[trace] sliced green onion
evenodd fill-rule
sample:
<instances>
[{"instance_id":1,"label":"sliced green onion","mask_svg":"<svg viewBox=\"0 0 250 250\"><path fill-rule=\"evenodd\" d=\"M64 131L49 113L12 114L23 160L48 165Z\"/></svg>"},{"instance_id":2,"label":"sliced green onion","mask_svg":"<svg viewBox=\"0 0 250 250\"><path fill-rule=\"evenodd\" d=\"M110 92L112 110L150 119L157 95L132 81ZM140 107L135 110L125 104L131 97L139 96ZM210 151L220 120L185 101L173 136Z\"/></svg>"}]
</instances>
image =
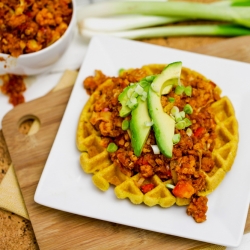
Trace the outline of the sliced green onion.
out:
<instances>
[{"instance_id":1,"label":"sliced green onion","mask_svg":"<svg viewBox=\"0 0 250 250\"><path fill-rule=\"evenodd\" d=\"M182 120L182 121L177 122L175 125L175 127L179 130L183 129L187 126L184 125L186 124L185 121Z\"/></svg>"},{"instance_id":2,"label":"sliced green onion","mask_svg":"<svg viewBox=\"0 0 250 250\"><path fill-rule=\"evenodd\" d=\"M193 109L190 104L186 104L184 107L184 109L183 109L186 114L192 114L193 113Z\"/></svg>"},{"instance_id":3,"label":"sliced green onion","mask_svg":"<svg viewBox=\"0 0 250 250\"><path fill-rule=\"evenodd\" d=\"M160 150L158 146L159 145L151 145L151 149L152 148L154 154L160 154Z\"/></svg>"},{"instance_id":4,"label":"sliced green onion","mask_svg":"<svg viewBox=\"0 0 250 250\"><path fill-rule=\"evenodd\" d=\"M120 70L119 68L118 74L120 75L124 70L122 67Z\"/></svg>"},{"instance_id":5,"label":"sliced green onion","mask_svg":"<svg viewBox=\"0 0 250 250\"><path fill-rule=\"evenodd\" d=\"M149 82L150 83L152 83L156 76L155 75L152 75L145 77L145 80Z\"/></svg>"},{"instance_id":6,"label":"sliced green onion","mask_svg":"<svg viewBox=\"0 0 250 250\"><path fill-rule=\"evenodd\" d=\"M127 92L127 97L130 98L134 92L134 88L129 88Z\"/></svg>"},{"instance_id":7,"label":"sliced green onion","mask_svg":"<svg viewBox=\"0 0 250 250\"><path fill-rule=\"evenodd\" d=\"M131 96L130 98L137 98L138 97L138 93L135 91L134 91Z\"/></svg>"},{"instance_id":8,"label":"sliced green onion","mask_svg":"<svg viewBox=\"0 0 250 250\"><path fill-rule=\"evenodd\" d=\"M135 109L138 105L138 103L137 98L133 97L131 97L126 104L131 110Z\"/></svg>"},{"instance_id":9,"label":"sliced green onion","mask_svg":"<svg viewBox=\"0 0 250 250\"><path fill-rule=\"evenodd\" d=\"M141 87L138 83L135 89L135 91L138 95L142 95L142 94L144 91L143 87Z\"/></svg>"},{"instance_id":10,"label":"sliced green onion","mask_svg":"<svg viewBox=\"0 0 250 250\"><path fill-rule=\"evenodd\" d=\"M177 144L181 139L181 135L179 134L175 134L173 137L172 142L173 140L173 144Z\"/></svg>"},{"instance_id":11,"label":"sliced green onion","mask_svg":"<svg viewBox=\"0 0 250 250\"><path fill-rule=\"evenodd\" d=\"M111 153L115 152L118 148L118 147L115 143L111 142L111 144L110 142L107 148L107 152Z\"/></svg>"},{"instance_id":12,"label":"sliced green onion","mask_svg":"<svg viewBox=\"0 0 250 250\"><path fill-rule=\"evenodd\" d=\"M175 89L175 94L180 95L182 95L185 89L185 87L183 86L177 85Z\"/></svg>"},{"instance_id":13,"label":"sliced green onion","mask_svg":"<svg viewBox=\"0 0 250 250\"><path fill-rule=\"evenodd\" d=\"M187 86L187 88L186 86L184 91L187 96L191 97L192 93L192 87L191 86Z\"/></svg>"},{"instance_id":14,"label":"sliced green onion","mask_svg":"<svg viewBox=\"0 0 250 250\"><path fill-rule=\"evenodd\" d=\"M168 99L170 103L171 103L175 102L175 98L171 97L168 98Z\"/></svg>"},{"instance_id":15,"label":"sliced green onion","mask_svg":"<svg viewBox=\"0 0 250 250\"><path fill-rule=\"evenodd\" d=\"M147 87L149 84L149 83L146 79L142 79L138 84L143 88Z\"/></svg>"},{"instance_id":16,"label":"sliced green onion","mask_svg":"<svg viewBox=\"0 0 250 250\"><path fill-rule=\"evenodd\" d=\"M188 118L184 118L184 120L183 120L185 123L185 127L188 127L192 125L192 123Z\"/></svg>"},{"instance_id":17,"label":"sliced green onion","mask_svg":"<svg viewBox=\"0 0 250 250\"><path fill-rule=\"evenodd\" d=\"M185 113L186 112L182 111L181 110L180 115L184 120L185 116Z\"/></svg>"},{"instance_id":18,"label":"sliced green onion","mask_svg":"<svg viewBox=\"0 0 250 250\"><path fill-rule=\"evenodd\" d=\"M144 91L141 96L141 100L144 101L147 99L147 93L148 92Z\"/></svg>"},{"instance_id":19,"label":"sliced green onion","mask_svg":"<svg viewBox=\"0 0 250 250\"><path fill-rule=\"evenodd\" d=\"M192 129L188 128L187 127L186 133L189 137L192 136L193 132L192 133Z\"/></svg>"},{"instance_id":20,"label":"sliced green onion","mask_svg":"<svg viewBox=\"0 0 250 250\"><path fill-rule=\"evenodd\" d=\"M127 130L129 128L129 124L130 124L128 120L123 120L122 125L122 130Z\"/></svg>"},{"instance_id":21,"label":"sliced green onion","mask_svg":"<svg viewBox=\"0 0 250 250\"><path fill-rule=\"evenodd\" d=\"M173 106L173 107L170 112L171 112L171 113L174 117L178 112L179 114L179 108L177 106Z\"/></svg>"},{"instance_id":22,"label":"sliced green onion","mask_svg":"<svg viewBox=\"0 0 250 250\"><path fill-rule=\"evenodd\" d=\"M174 189L175 187L175 186L169 183L168 184L167 182L166 187L170 189Z\"/></svg>"},{"instance_id":23,"label":"sliced green onion","mask_svg":"<svg viewBox=\"0 0 250 250\"><path fill-rule=\"evenodd\" d=\"M182 121L183 118L180 113L181 112L175 114L175 120L177 123L181 121Z\"/></svg>"}]
</instances>

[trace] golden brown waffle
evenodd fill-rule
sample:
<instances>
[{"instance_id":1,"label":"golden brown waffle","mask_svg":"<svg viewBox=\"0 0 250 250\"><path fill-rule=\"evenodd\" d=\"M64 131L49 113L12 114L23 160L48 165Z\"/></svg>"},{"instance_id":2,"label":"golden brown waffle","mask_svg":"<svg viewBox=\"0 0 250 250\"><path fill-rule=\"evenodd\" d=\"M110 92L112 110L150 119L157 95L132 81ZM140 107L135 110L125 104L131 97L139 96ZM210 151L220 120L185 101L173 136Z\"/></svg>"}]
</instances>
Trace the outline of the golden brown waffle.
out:
<instances>
[{"instance_id":1,"label":"golden brown waffle","mask_svg":"<svg viewBox=\"0 0 250 250\"><path fill-rule=\"evenodd\" d=\"M206 177L207 189L204 191L199 193L199 195L204 196L208 195L216 189L223 179L228 171L230 170L236 156L239 138L238 129L238 123L236 119L234 109L232 104L228 97L223 97L218 101L212 104L212 108L215 114L216 130L217 137L216 140L215 147L213 151L213 158L215 162L215 166L213 170L208 174L205 173Z\"/></svg>"},{"instance_id":2,"label":"golden brown waffle","mask_svg":"<svg viewBox=\"0 0 250 250\"><path fill-rule=\"evenodd\" d=\"M140 174L129 177L120 171L119 167L116 167L111 161L105 147L102 146L102 141L100 135L91 124L89 120L93 111L92 109L95 98L95 91L84 107L79 120L77 132L77 148L81 151L80 162L83 170L87 173L93 173L92 179L95 186L104 191L108 190L111 184L115 186L114 191L118 199L124 199L128 198L133 204L139 204L144 203L148 206L160 205L162 207L169 207L175 204L179 206L184 206L190 204L190 199L175 198L166 186L167 183L172 183L172 181L163 182L156 174L147 181L156 185L153 189L145 194L143 194L140 188ZM205 196L214 191L216 187L220 184L228 171L230 170L236 155L238 142L239 138L238 133L238 126L233 107L230 101L226 96L211 105L215 113L216 129L217 136L215 148L213 152L213 157L215 161L215 167L208 175L204 172L206 176L206 190L197 194ZM148 65L142 67L149 75L154 74L158 74L163 69L164 65ZM97 92L111 84L110 79L97 88ZM189 69L184 68L181 78L185 78L185 75ZM214 92L220 96L221 90L217 87ZM195 72L197 76L205 78L199 74Z\"/></svg>"}]
</instances>

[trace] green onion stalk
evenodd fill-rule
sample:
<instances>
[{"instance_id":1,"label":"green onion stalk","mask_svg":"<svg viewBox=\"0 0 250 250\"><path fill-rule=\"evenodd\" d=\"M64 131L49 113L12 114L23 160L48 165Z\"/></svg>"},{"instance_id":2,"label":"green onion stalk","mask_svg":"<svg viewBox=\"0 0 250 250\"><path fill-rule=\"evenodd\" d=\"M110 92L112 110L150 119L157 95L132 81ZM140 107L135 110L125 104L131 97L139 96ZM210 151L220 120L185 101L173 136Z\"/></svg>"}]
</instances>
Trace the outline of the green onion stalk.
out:
<instances>
[{"instance_id":1,"label":"green onion stalk","mask_svg":"<svg viewBox=\"0 0 250 250\"><path fill-rule=\"evenodd\" d=\"M250 35L250 29L241 26L235 25L223 25L194 25L182 26L156 27L140 29L125 31L104 33L106 32L98 32L90 30L85 29L79 30L82 36L90 38L96 35L109 35L117 37L125 38L130 39L140 39L153 37L180 36L196 35L197 36L235 36Z\"/></svg>"},{"instance_id":2,"label":"green onion stalk","mask_svg":"<svg viewBox=\"0 0 250 250\"><path fill-rule=\"evenodd\" d=\"M246 1L232 1L227 4L220 4L216 5L190 2L175 2L169 1L165 2L153 1L111 1L98 3L83 7L77 12L78 18L82 17L86 18L89 17L98 17L118 15L125 14L139 14L155 16L162 16L183 18L187 18L191 20L198 20L196 19L219 21L224 21L237 24L248 27L250 27L250 1L244 0Z\"/></svg>"},{"instance_id":3,"label":"green onion stalk","mask_svg":"<svg viewBox=\"0 0 250 250\"><path fill-rule=\"evenodd\" d=\"M78 11L78 19L79 29L82 36L90 38L95 35L109 35L123 38L134 39L139 39L156 37L179 36L186 36L190 35L199 36L241 36L250 34L250 0L223 0L209 4L188 2L156 1L133 1L111 1L93 4L85 6ZM181 22L186 20L203 20L222 21L224 24L190 25L164 26L159 25Z\"/></svg>"}]
</instances>

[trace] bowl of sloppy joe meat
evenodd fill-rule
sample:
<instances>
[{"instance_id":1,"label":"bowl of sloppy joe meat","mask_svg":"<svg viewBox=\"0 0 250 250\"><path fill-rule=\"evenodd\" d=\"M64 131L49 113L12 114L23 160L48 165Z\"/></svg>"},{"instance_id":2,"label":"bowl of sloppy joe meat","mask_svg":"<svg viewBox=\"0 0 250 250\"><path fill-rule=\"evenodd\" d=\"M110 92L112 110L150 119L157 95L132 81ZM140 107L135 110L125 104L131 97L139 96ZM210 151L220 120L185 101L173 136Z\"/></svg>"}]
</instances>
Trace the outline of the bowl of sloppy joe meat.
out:
<instances>
[{"instance_id":1,"label":"bowl of sloppy joe meat","mask_svg":"<svg viewBox=\"0 0 250 250\"><path fill-rule=\"evenodd\" d=\"M73 38L76 21L76 5L75 0L1 0L0 5L0 16L3 17L0 21L0 74L33 75L44 73L49 71L50 67L59 60L70 44Z\"/></svg>"}]
</instances>

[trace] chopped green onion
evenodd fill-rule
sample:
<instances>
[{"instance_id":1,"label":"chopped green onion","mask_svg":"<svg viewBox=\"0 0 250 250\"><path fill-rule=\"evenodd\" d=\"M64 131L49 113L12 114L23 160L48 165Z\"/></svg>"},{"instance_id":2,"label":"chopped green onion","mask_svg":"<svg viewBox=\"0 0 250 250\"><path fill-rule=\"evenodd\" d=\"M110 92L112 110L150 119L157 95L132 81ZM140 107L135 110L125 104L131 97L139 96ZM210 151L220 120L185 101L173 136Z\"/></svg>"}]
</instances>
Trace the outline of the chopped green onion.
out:
<instances>
[{"instance_id":1,"label":"chopped green onion","mask_svg":"<svg viewBox=\"0 0 250 250\"><path fill-rule=\"evenodd\" d=\"M184 120L183 120L185 123L185 127L188 127L192 125L192 123L188 118L184 118Z\"/></svg>"},{"instance_id":2,"label":"chopped green onion","mask_svg":"<svg viewBox=\"0 0 250 250\"><path fill-rule=\"evenodd\" d=\"M115 143L111 142L111 144L110 142L107 148L107 152L111 153L115 152L118 148L118 147Z\"/></svg>"},{"instance_id":3,"label":"chopped green onion","mask_svg":"<svg viewBox=\"0 0 250 250\"><path fill-rule=\"evenodd\" d=\"M177 123L181 121L182 121L183 118L180 113L181 112L175 114L175 120Z\"/></svg>"},{"instance_id":4,"label":"chopped green onion","mask_svg":"<svg viewBox=\"0 0 250 250\"><path fill-rule=\"evenodd\" d=\"M127 130L129 127L129 121L127 120L123 120L122 125L122 130Z\"/></svg>"},{"instance_id":5,"label":"chopped green onion","mask_svg":"<svg viewBox=\"0 0 250 250\"><path fill-rule=\"evenodd\" d=\"M172 137L173 144L177 144L180 140L181 137L180 134L174 134L173 139Z\"/></svg>"},{"instance_id":6,"label":"chopped green onion","mask_svg":"<svg viewBox=\"0 0 250 250\"><path fill-rule=\"evenodd\" d=\"M168 98L168 99L170 103L171 103L175 102L175 98L171 97Z\"/></svg>"},{"instance_id":7,"label":"chopped green onion","mask_svg":"<svg viewBox=\"0 0 250 250\"><path fill-rule=\"evenodd\" d=\"M171 109L171 113L174 117L178 112L179 114L179 108L177 106L173 106L173 108Z\"/></svg>"},{"instance_id":8,"label":"chopped green onion","mask_svg":"<svg viewBox=\"0 0 250 250\"><path fill-rule=\"evenodd\" d=\"M133 97L131 97L126 104L131 110L135 109L138 105L138 103L137 98Z\"/></svg>"},{"instance_id":9,"label":"chopped green onion","mask_svg":"<svg viewBox=\"0 0 250 250\"><path fill-rule=\"evenodd\" d=\"M141 96L141 100L144 101L147 99L147 93L148 92L144 91Z\"/></svg>"},{"instance_id":10,"label":"chopped green onion","mask_svg":"<svg viewBox=\"0 0 250 250\"><path fill-rule=\"evenodd\" d=\"M184 107L184 109L183 109L186 114L192 114L193 113L193 109L190 104L186 104Z\"/></svg>"},{"instance_id":11,"label":"chopped green onion","mask_svg":"<svg viewBox=\"0 0 250 250\"><path fill-rule=\"evenodd\" d=\"M183 91L184 93L185 87L183 86L177 85L175 89L175 94L180 95L182 95Z\"/></svg>"},{"instance_id":12,"label":"chopped green onion","mask_svg":"<svg viewBox=\"0 0 250 250\"><path fill-rule=\"evenodd\" d=\"M170 189L174 189L175 187L175 186L169 183L168 184L167 182L166 187Z\"/></svg>"},{"instance_id":13,"label":"chopped green onion","mask_svg":"<svg viewBox=\"0 0 250 250\"><path fill-rule=\"evenodd\" d=\"M149 83L145 78L141 80L138 84L143 88L147 87L149 84Z\"/></svg>"},{"instance_id":14,"label":"chopped green onion","mask_svg":"<svg viewBox=\"0 0 250 250\"><path fill-rule=\"evenodd\" d=\"M121 70L120 68L118 74L120 75L124 70L122 67Z\"/></svg>"},{"instance_id":15,"label":"chopped green onion","mask_svg":"<svg viewBox=\"0 0 250 250\"><path fill-rule=\"evenodd\" d=\"M180 115L182 118L185 118L185 113L186 112L182 111L181 110Z\"/></svg>"},{"instance_id":16,"label":"chopped green onion","mask_svg":"<svg viewBox=\"0 0 250 250\"><path fill-rule=\"evenodd\" d=\"M149 82L150 83L152 83L156 76L155 75L152 75L145 77L145 80Z\"/></svg>"},{"instance_id":17,"label":"chopped green onion","mask_svg":"<svg viewBox=\"0 0 250 250\"><path fill-rule=\"evenodd\" d=\"M137 98L138 97L138 93L135 91L134 91L131 96L130 98Z\"/></svg>"},{"instance_id":18,"label":"chopped green onion","mask_svg":"<svg viewBox=\"0 0 250 250\"><path fill-rule=\"evenodd\" d=\"M187 127L186 133L189 137L192 136L193 132L192 133L192 129L188 128Z\"/></svg>"},{"instance_id":19,"label":"chopped green onion","mask_svg":"<svg viewBox=\"0 0 250 250\"><path fill-rule=\"evenodd\" d=\"M138 95L142 95L142 94L144 91L143 87L141 87L138 83L135 89L135 91Z\"/></svg>"},{"instance_id":20,"label":"chopped green onion","mask_svg":"<svg viewBox=\"0 0 250 250\"><path fill-rule=\"evenodd\" d=\"M179 130L184 129L186 124L185 121L182 120L178 122L175 124L175 127Z\"/></svg>"},{"instance_id":21,"label":"chopped green onion","mask_svg":"<svg viewBox=\"0 0 250 250\"><path fill-rule=\"evenodd\" d=\"M187 86L187 88L186 86L184 91L187 96L191 97L192 93L192 87L191 86Z\"/></svg>"},{"instance_id":22,"label":"chopped green onion","mask_svg":"<svg viewBox=\"0 0 250 250\"><path fill-rule=\"evenodd\" d=\"M151 145L151 149L152 148L154 154L160 154L160 150L158 146L159 145Z\"/></svg>"},{"instance_id":23,"label":"chopped green onion","mask_svg":"<svg viewBox=\"0 0 250 250\"><path fill-rule=\"evenodd\" d=\"M134 92L134 88L129 88L127 92L127 97L130 98Z\"/></svg>"}]
</instances>

